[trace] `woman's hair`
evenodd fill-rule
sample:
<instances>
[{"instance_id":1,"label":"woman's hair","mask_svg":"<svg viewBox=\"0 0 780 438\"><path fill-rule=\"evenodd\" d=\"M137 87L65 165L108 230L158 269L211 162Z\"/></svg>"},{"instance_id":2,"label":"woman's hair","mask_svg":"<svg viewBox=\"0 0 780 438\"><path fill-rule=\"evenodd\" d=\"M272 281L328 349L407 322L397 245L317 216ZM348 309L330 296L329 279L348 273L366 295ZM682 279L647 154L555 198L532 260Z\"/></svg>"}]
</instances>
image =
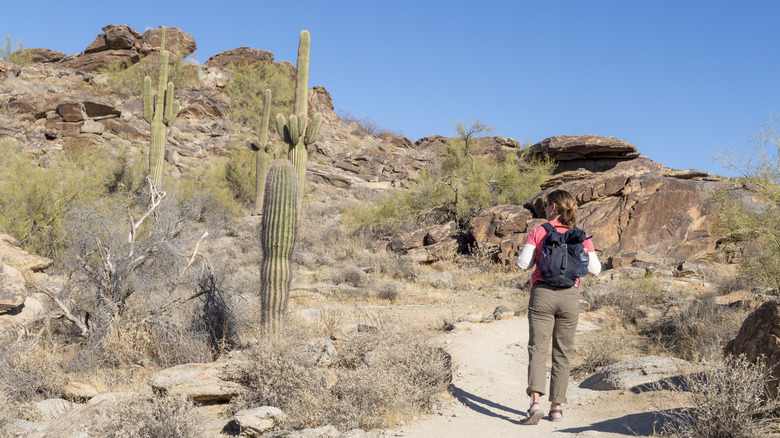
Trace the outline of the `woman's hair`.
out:
<instances>
[{"instance_id":1,"label":"woman's hair","mask_svg":"<svg viewBox=\"0 0 780 438\"><path fill-rule=\"evenodd\" d=\"M564 190L555 190L547 195L547 204L554 204L559 215L561 223L569 227L576 227L577 217L576 211L577 203L574 197L568 192Z\"/></svg>"}]
</instances>

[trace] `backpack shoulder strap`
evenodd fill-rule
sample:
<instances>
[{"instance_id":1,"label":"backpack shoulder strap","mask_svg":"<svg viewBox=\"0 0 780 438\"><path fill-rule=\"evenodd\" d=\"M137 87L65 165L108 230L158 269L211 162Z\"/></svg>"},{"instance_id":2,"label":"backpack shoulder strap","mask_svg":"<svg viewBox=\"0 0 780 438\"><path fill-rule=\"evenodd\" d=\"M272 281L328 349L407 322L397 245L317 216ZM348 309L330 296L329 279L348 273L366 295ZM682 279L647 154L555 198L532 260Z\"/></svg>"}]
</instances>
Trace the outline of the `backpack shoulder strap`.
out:
<instances>
[{"instance_id":1,"label":"backpack shoulder strap","mask_svg":"<svg viewBox=\"0 0 780 438\"><path fill-rule=\"evenodd\" d=\"M549 233L555 231L555 228L548 222L545 223L541 226Z\"/></svg>"}]
</instances>

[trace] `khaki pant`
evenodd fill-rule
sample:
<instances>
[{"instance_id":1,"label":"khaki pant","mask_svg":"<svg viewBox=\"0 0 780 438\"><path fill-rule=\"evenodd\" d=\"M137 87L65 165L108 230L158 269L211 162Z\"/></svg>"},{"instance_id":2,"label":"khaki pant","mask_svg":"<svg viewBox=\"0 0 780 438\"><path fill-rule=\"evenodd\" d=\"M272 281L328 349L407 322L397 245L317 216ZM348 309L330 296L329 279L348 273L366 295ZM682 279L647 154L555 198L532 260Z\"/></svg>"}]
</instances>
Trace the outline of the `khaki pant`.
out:
<instances>
[{"instance_id":1,"label":"khaki pant","mask_svg":"<svg viewBox=\"0 0 780 438\"><path fill-rule=\"evenodd\" d=\"M546 360L552 338L552 362L549 401L553 403L565 403L570 371L570 363L579 314L579 291L577 287L565 288L553 288L544 283L537 283L531 292L528 311L529 329L529 340L528 349L529 357L527 393L530 397L531 392L538 392L544 396L546 383Z\"/></svg>"}]
</instances>

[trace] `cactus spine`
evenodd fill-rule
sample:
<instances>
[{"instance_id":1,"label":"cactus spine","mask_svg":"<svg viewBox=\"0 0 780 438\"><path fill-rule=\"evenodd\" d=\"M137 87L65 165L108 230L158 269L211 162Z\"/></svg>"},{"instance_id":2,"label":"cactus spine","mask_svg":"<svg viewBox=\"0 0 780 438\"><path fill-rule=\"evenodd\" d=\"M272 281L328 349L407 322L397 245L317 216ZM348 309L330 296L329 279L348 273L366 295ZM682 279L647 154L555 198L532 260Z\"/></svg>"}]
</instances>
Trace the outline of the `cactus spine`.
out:
<instances>
[{"instance_id":1,"label":"cactus spine","mask_svg":"<svg viewBox=\"0 0 780 438\"><path fill-rule=\"evenodd\" d=\"M302 212L307 156L306 147L316 140L322 120L321 114L315 114L309 124L308 109L308 87L310 44L310 33L304 29L300 35L300 40L298 52L294 112L287 118L282 114L276 115L277 129L280 136L289 146L288 157L295 167L298 183L298 213Z\"/></svg>"},{"instance_id":2,"label":"cactus spine","mask_svg":"<svg viewBox=\"0 0 780 438\"><path fill-rule=\"evenodd\" d=\"M273 333L283 330L283 318L286 311L291 279L291 258L296 235L297 217L297 195L298 187L294 167L286 160L278 160L270 167L265 185L265 195L263 205L261 233L261 240L263 255L261 270L261 322L266 330Z\"/></svg>"},{"instance_id":3,"label":"cactus spine","mask_svg":"<svg viewBox=\"0 0 780 438\"><path fill-rule=\"evenodd\" d=\"M272 144L268 141L271 101L271 90L267 88L264 92L264 105L261 123L261 131L259 139L248 140L248 144L250 149L256 152L256 180L255 215L260 214L263 206L263 197L267 166L267 156Z\"/></svg>"},{"instance_id":4,"label":"cactus spine","mask_svg":"<svg viewBox=\"0 0 780 438\"><path fill-rule=\"evenodd\" d=\"M172 125L179 111L179 102L173 99L174 87L173 82L168 82L168 65L169 53L165 49L166 28L161 25L161 40L160 51L161 57L157 96L153 96L151 90L151 78L147 75L144 80L143 108L144 112L144 119L151 125L150 136L149 166L151 178L155 185L159 187L161 183L166 133L165 128Z\"/></svg>"}]
</instances>

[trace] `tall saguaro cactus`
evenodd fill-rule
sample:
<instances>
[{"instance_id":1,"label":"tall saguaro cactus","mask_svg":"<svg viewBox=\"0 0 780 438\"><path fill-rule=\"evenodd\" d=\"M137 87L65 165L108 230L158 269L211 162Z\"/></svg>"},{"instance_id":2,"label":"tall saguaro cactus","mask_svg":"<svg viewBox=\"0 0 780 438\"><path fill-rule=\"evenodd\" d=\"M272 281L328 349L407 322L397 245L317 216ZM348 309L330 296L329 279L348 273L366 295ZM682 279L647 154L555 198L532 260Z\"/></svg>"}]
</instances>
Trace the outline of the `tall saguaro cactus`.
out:
<instances>
[{"instance_id":1,"label":"tall saguaro cactus","mask_svg":"<svg viewBox=\"0 0 780 438\"><path fill-rule=\"evenodd\" d=\"M287 118L282 114L276 115L277 129L280 136L289 146L288 157L295 167L298 183L298 209L299 215L302 210L307 159L307 146L311 144L316 140L322 120L322 115L318 113L314 115L310 121L308 115L308 86L310 47L310 33L304 29L300 35L300 40L298 52L294 112Z\"/></svg>"},{"instance_id":2,"label":"tall saguaro cactus","mask_svg":"<svg viewBox=\"0 0 780 438\"><path fill-rule=\"evenodd\" d=\"M159 187L162 179L162 173L166 133L166 128L172 125L179 111L179 102L173 99L174 87L173 82L168 82L168 65L169 53L165 49L166 28L161 25L160 68L157 96L153 96L151 90L151 78L147 75L144 80L143 108L145 121L151 125L150 134L150 142L149 165L151 178L155 185Z\"/></svg>"},{"instance_id":3,"label":"tall saguaro cactus","mask_svg":"<svg viewBox=\"0 0 780 438\"><path fill-rule=\"evenodd\" d=\"M261 323L268 332L277 332L283 329L284 317L287 307L291 278L291 259L296 236L297 218L297 198L298 186L294 167L286 160L278 160L270 168L266 179L261 228L261 241L263 252L263 259L261 269Z\"/></svg>"},{"instance_id":4,"label":"tall saguaro cactus","mask_svg":"<svg viewBox=\"0 0 780 438\"><path fill-rule=\"evenodd\" d=\"M271 90L267 88L264 92L264 105L261 123L261 131L259 139L248 140L248 145L250 149L256 152L256 183L255 210L254 214L260 214L263 206L263 197L267 166L267 155L270 149L271 145L268 139L271 103Z\"/></svg>"}]
</instances>

